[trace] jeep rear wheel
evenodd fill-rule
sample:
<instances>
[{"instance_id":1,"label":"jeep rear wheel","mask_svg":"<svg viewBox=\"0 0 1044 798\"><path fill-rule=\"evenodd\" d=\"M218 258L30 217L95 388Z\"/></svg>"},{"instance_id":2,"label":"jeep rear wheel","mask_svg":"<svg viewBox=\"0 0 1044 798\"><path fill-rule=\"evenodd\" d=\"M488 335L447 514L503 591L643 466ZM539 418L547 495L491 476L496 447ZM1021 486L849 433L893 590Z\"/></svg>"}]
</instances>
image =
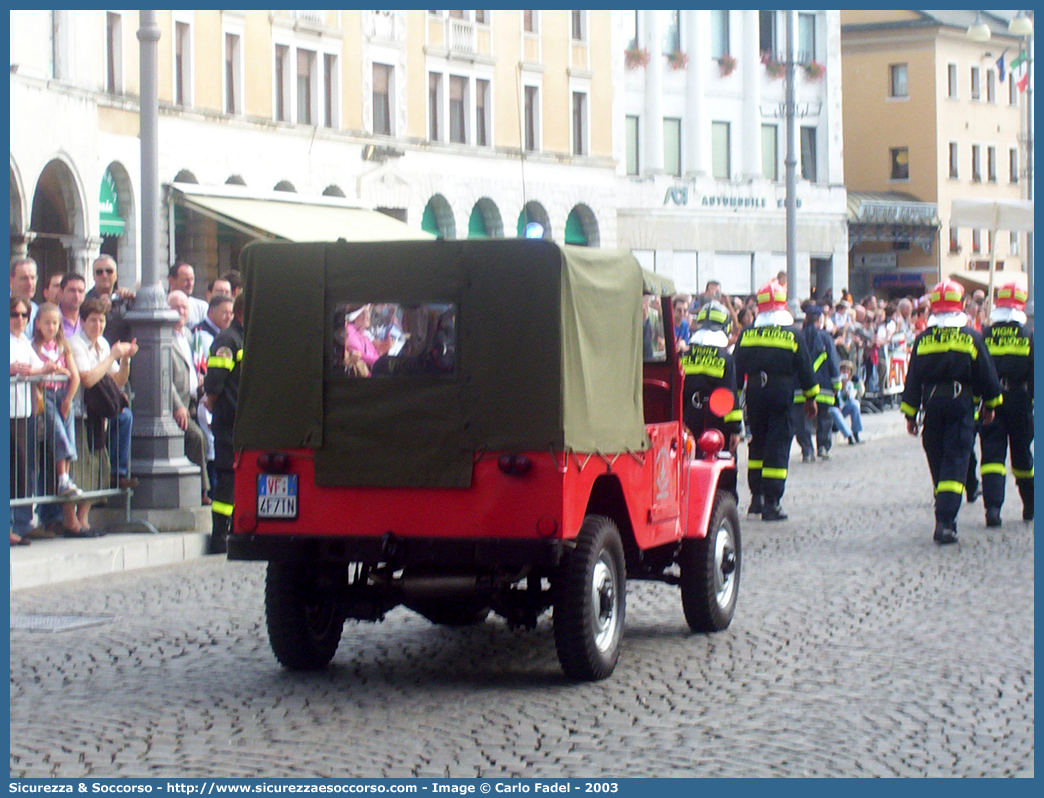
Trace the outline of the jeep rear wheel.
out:
<instances>
[{"instance_id":1,"label":"jeep rear wheel","mask_svg":"<svg viewBox=\"0 0 1044 798\"><path fill-rule=\"evenodd\" d=\"M588 681L604 679L613 672L620 653L625 617L626 575L624 553L619 531L615 523L607 517L593 515L586 517L577 536L575 549L564 559L556 576L553 621L556 648L561 665L566 674L575 679Z\"/></svg>"},{"instance_id":2,"label":"jeep rear wheel","mask_svg":"<svg viewBox=\"0 0 1044 798\"><path fill-rule=\"evenodd\" d=\"M323 579L317 569L300 563L270 562L268 566L265 596L266 616L270 645L278 661L285 667L292 670L320 670L331 661L338 647L343 629L344 615L334 592L335 579Z\"/></svg>"},{"instance_id":3,"label":"jeep rear wheel","mask_svg":"<svg viewBox=\"0 0 1044 798\"><path fill-rule=\"evenodd\" d=\"M680 583L684 615L691 630L695 632L715 632L725 630L730 624L736 607L741 571L741 552L739 522L735 498L728 491L717 491L706 537L698 539L688 538L683 540L679 560L681 575Z\"/></svg>"}]
</instances>

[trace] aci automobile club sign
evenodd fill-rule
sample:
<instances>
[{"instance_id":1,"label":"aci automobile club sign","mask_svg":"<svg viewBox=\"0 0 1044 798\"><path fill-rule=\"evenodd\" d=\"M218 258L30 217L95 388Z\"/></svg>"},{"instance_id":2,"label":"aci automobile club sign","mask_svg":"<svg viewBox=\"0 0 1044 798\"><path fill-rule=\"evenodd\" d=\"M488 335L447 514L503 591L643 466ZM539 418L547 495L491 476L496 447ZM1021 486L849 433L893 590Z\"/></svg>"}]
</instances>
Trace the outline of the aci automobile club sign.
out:
<instances>
[{"instance_id":1,"label":"aci automobile club sign","mask_svg":"<svg viewBox=\"0 0 1044 798\"><path fill-rule=\"evenodd\" d=\"M770 198L762 196L743 196L720 194L722 195L700 195L698 205L703 208L760 209L771 207L781 208L785 206L785 200L778 198L773 206ZM663 203L665 205L689 206L689 186L675 186L667 189ZM800 198L797 203L799 208L801 204ZM694 197L693 205L697 204Z\"/></svg>"}]
</instances>

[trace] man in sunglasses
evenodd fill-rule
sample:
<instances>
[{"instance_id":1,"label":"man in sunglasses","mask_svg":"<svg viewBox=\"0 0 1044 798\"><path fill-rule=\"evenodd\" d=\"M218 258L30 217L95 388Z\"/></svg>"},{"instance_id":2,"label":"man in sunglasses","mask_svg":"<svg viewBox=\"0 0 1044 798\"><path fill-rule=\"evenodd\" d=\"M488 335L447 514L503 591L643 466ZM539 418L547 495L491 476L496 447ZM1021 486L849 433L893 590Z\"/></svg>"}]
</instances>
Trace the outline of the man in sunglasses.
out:
<instances>
[{"instance_id":1,"label":"man in sunglasses","mask_svg":"<svg viewBox=\"0 0 1044 798\"><path fill-rule=\"evenodd\" d=\"M109 301L110 309L106 314L105 339L111 345L119 341L130 341L132 337L130 327L125 318L126 311L132 309L135 296L134 290L117 286L118 274L116 261L109 255L101 254L93 264L94 285L86 294L85 299L96 298Z\"/></svg>"}]
</instances>

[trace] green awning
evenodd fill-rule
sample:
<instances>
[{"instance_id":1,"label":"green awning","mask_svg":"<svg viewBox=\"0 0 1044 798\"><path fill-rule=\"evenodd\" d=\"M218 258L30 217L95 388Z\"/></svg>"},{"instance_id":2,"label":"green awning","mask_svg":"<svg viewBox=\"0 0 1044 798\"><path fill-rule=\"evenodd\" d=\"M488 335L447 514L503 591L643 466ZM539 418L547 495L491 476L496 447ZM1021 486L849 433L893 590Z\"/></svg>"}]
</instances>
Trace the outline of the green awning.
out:
<instances>
[{"instance_id":1,"label":"green awning","mask_svg":"<svg viewBox=\"0 0 1044 798\"><path fill-rule=\"evenodd\" d=\"M484 216L477 204L473 209L469 220L468 235L468 239L482 239L489 238L489 234L486 225Z\"/></svg>"},{"instance_id":2,"label":"green awning","mask_svg":"<svg viewBox=\"0 0 1044 798\"><path fill-rule=\"evenodd\" d=\"M120 213L119 200L115 181L110 171L106 169L101 182L99 196L100 213L99 218L99 231L102 236L122 236L125 230L126 224Z\"/></svg>"},{"instance_id":3,"label":"green awning","mask_svg":"<svg viewBox=\"0 0 1044 798\"><path fill-rule=\"evenodd\" d=\"M435 211L430 201L425 207L422 218L421 225L422 230L437 237L441 236Z\"/></svg>"},{"instance_id":4,"label":"green awning","mask_svg":"<svg viewBox=\"0 0 1044 798\"><path fill-rule=\"evenodd\" d=\"M565 230L565 243L574 245L587 246L588 242L587 236L582 223L576 210L574 208L567 218Z\"/></svg>"}]
</instances>

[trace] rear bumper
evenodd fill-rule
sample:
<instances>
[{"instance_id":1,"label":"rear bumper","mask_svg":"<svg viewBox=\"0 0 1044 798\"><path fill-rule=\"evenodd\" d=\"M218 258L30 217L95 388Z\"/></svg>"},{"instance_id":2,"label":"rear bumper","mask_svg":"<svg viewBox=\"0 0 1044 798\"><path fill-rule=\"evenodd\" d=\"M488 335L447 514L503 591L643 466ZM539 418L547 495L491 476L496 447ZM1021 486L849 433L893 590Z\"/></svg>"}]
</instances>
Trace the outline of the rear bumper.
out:
<instances>
[{"instance_id":1,"label":"rear bumper","mask_svg":"<svg viewBox=\"0 0 1044 798\"><path fill-rule=\"evenodd\" d=\"M402 538L389 534L376 538L292 535L261 535L236 533L227 538L227 555L230 560L385 563L400 567L424 565L449 565L486 567L519 566L556 566L570 543L559 539L504 539Z\"/></svg>"}]
</instances>

